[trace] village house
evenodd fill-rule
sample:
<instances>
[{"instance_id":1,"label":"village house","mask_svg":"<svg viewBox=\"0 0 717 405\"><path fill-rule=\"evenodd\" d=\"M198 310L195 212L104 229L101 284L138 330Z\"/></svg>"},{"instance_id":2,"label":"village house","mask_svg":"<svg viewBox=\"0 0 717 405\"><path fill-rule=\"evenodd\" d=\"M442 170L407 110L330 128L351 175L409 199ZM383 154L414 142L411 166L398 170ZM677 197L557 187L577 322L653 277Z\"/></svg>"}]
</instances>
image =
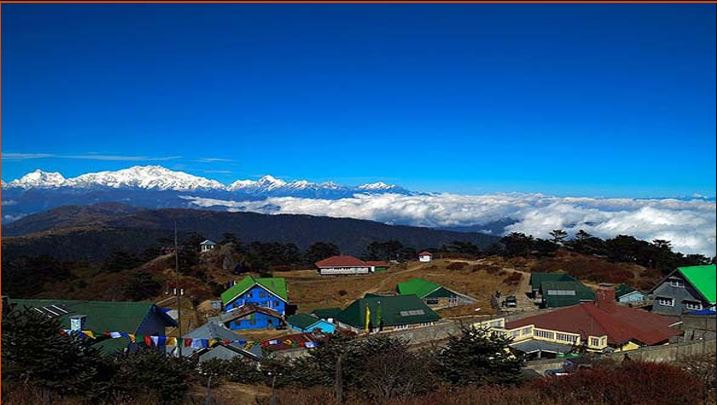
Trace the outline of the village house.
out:
<instances>
[{"instance_id":1,"label":"village house","mask_svg":"<svg viewBox=\"0 0 717 405\"><path fill-rule=\"evenodd\" d=\"M120 332L130 335L144 335L165 336L165 328L177 326L176 322L168 315L166 310L157 306L150 302L98 301L43 299L9 299L11 307L20 309L27 307L50 318L57 319L65 331L70 332L90 331L95 337L96 343L92 345L106 355L118 352L133 351L144 345L143 341L131 342L130 337L110 338L104 332Z\"/></svg>"},{"instance_id":2,"label":"village house","mask_svg":"<svg viewBox=\"0 0 717 405\"><path fill-rule=\"evenodd\" d=\"M327 321L330 323L334 323L336 316L340 313L342 309L337 307L333 307L329 308L321 308L313 310L311 314L319 318Z\"/></svg>"},{"instance_id":3,"label":"village house","mask_svg":"<svg viewBox=\"0 0 717 405\"><path fill-rule=\"evenodd\" d=\"M204 241L200 243L200 252L203 253L213 250L216 246L216 243L210 240L204 240Z\"/></svg>"},{"instance_id":4,"label":"village house","mask_svg":"<svg viewBox=\"0 0 717 405\"><path fill-rule=\"evenodd\" d=\"M338 256L333 256L314 263L321 275L345 275L366 274L372 271L372 266L366 262L355 257L346 255L342 255Z\"/></svg>"},{"instance_id":5,"label":"village house","mask_svg":"<svg viewBox=\"0 0 717 405\"><path fill-rule=\"evenodd\" d=\"M370 271L373 272L383 272L388 270L390 266L389 262L383 261L366 261L366 264L370 266Z\"/></svg>"},{"instance_id":6,"label":"village house","mask_svg":"<svg viewBox=\"0 0 717 405\"><path fill-rule=\"evenodd\" d=\"M419 262L426 263L431 262L433 257L432 253L427 251L423 251L419 253L418 254L418 258Z\"/></svg>"},{"instance_id":7,"label":"village house","mask_svg":"<svg viewBox=\"0 0 717 405\"><path fill-rule=\"evenodd\" d=\"M620 284L615 287L616 297L617 301L622 304L627 304L632 305L641 304L646 301L646 295L640 291L632 287L625 284Z\"/></svg>"},{"instance_id":8,"label":"village house","mask_svg":"<svg viewBox=\"0 0 717 405\"><path fill-rule=\"evenodd\" d=\"M216 358L223 360L229 360L236 357L242 357L256 362L262 358L262 352L260 344L251 344L246 338L242 337L229 329L215 319L213 319L203 325L182 336L183 339L207 339L210 343L205 347L198 347L190 345L189 347L182 347L182 356L188 356L197 355L200 363ZM178 355L179 351L177 347L173 347L168 351L174 355Z\"/></svg>"},{"instance_id":9,"label":"village house","mask_svg":"<svg viewBox=\"0 0 717 405\"><path fill-rule=\"evenodd\" d=\"M281 328L285 326L286 305L288 304L288 293L285 278L255 278L248 276L221 294L223 312L219 317L221 322L233 330L248 329Z\"/></svg>"},{"instance_id":10,"label":"village house","mask_svg":"<svg viewBox=\"0 0 717 405\"><path fill-rule=\"evenodd\" d=\"M716 286L717 282L716 271L716 265L709 265L682 267L678 268L667 276L650 291L649 296L653 301L652 311L659 314L676 315L695 310L708 309L714 309L716 298Z\"/></svg>"},{"instance_id":11,"label":"village house","mask_svg":"<svg viewBox=\"0 0 717 405\"><path fill-rule=\"evenodd\" d=\"M421 278L414 278L404 282L397 284L397 292L401 295L415 295L432 308L439 308L470 304L476 302L475 299L464 294L459 293L440 285Z\"/></svg>"},{"instance_id":12,"label":"village house","mask_svg":"<svg viewBox=\"0 0 717 405\"><path fill-rule=\"evenodd\" d=\"M681 330L677 328L680 322L679 318L660 315L639 309L618 305L615 298L615 291L611 288L600 288L595 302L583 303L542 314L507 322L503 319L494 320L490 328L495 331L513 337L511 347L532 357L553 356L567 353L580 346L584 346L586 350L594 352L627 351L636 349L643 346L659 345L669 343L673 338L682 334Z\"/></svg>"},{"instance_id":13,"label":"village house","mask_svg":"<svg viewBox=\"0 0 717 405\"><path fill-rule=\"evenodd\" d=\"M532 299L542 308L554 308L575 305L582 302L589 302L595 300L595 292L568 274L556 272L557 273L543 273L537 272L531 274L530 282Z\"/></svg>"},{"instance_id":14,"label":"village house","mask_svg":"<svg viewBox=\"0 0 717 405\"><path fill-rule=\"evenodd\" d=\"M439 320L440 316L415 295L397 296L369 296L356 300L338 314L334 321L337 326L350 330L357 333L368 332L395 331L430 325Z\"/></svg>"},{"instance_id":15,"label":"village house","mask_svg":"<svg viewBox=\"0 0 717 405\"><path fill-rule=\"evenodd\" d=\"M323 333L329 334L334 333L335 329L336 329L334 324L327 320L322 319L312 314L301 313L297 313L286 318L287 323L290 328L299 332L313 332L317 329Z\"/></svg>"}]
</instances>

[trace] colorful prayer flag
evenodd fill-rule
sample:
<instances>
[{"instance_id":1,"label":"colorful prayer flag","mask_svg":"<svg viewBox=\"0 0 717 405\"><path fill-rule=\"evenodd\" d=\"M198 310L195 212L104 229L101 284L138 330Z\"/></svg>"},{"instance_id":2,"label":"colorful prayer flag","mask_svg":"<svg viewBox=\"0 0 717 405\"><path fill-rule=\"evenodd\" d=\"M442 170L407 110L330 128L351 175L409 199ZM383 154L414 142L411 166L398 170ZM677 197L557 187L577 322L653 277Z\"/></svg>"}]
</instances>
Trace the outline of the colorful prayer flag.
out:
<instances>
[{"instance_id":1,"label":"colorful prayer flag","mask_svg":"<svg viewBox=\"0 0 717 405\"><path fill-rule=\"evenodd\" d=\"M193 342L193 339L189 338L185 338L184 341L184 347L191 347Z\"/></svg>"},{"instance_id":2,"label":"colorful prayer flag","mask_svg":"<svg viewBox=\"0 0 717 405\"><path fill-rule=\"evenodd\" d=\"M85 330L81 333L88 337L94 339L95 339L94 333L90 330Z\"/></svg>"},{"instance_id":3,"label":"colorful prayer flag","mask_svg":"<svg viewBox=\"0 0 717 405\"><path fill-rule=\"evenodd\" d=\"M170 346L177 346L177 338L175 337L169 337L167 338L167 342L166 344Z\"/></svg>"},{"instance_id":4,"label":"colorful prayer flag","mask_svg":"<svg viewBox=\"0 0 717 405\"><path fill-rule=\"evenodd\" d=\"M120 338L122 337L122 333L118 332L110 332L109 334L111 338L116 339L116 338Z\"/></svg>"},{"instance_id":5,"label":"colorful prayer flag","mask_svg":"<svg viewBox=\"0 0 717 405\"><path fill-rule=\"evenodd\" d=\"M152 340L151 336L144 336L144 341L145 345L150 346L152 346Z\"/></svg>"}]
</instances>

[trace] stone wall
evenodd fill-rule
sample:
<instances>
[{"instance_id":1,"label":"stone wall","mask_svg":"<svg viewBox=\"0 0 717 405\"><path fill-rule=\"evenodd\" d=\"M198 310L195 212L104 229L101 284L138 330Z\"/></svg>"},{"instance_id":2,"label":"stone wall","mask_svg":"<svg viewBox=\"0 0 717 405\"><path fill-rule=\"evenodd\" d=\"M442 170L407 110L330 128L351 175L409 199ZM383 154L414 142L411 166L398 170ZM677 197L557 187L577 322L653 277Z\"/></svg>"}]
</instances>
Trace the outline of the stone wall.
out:
<instances>
[{"instance_id":1,"label":"stone wall","mask_svg":"<svg viewBox=\"0 0 717 405\"><path fill-rule=\"evenodd\" d=\"M635 350L624 352L618 352L600 355L600 358L611 359L617 361L623 360L626 353L630 359L655 362L673 362L686 357L705 354L715 354L717 351L717 340L701 340L657 346L646 347ZM525 368L533 370L542 375L549 369L556 369L561 368L565 359L544 359L527 362Z\"/></svg>"}]
</instances>

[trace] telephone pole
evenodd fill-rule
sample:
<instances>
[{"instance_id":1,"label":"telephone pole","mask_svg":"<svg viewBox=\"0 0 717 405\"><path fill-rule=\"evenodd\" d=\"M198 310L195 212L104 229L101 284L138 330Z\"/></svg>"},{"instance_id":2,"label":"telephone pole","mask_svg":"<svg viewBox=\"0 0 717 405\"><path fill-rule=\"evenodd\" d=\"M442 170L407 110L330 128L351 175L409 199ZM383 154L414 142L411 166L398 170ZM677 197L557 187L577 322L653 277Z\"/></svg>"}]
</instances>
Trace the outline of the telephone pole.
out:
<instances>
[{"instance_id":1,"label":"telephone pole","mask_svg":"<svg viewBox=\"0 0 717 405\"><path fill-rule=\"evenodd\" d=\"M181 314L181 300L180 296L181 292L179 284L179 268L178 247L177 232L176 219L174 222L174 238L175 260L175 290L177 310L178 335L177 340L177 345L179 357L182 357L182 337Z\"/></svg>"}]
</instances>

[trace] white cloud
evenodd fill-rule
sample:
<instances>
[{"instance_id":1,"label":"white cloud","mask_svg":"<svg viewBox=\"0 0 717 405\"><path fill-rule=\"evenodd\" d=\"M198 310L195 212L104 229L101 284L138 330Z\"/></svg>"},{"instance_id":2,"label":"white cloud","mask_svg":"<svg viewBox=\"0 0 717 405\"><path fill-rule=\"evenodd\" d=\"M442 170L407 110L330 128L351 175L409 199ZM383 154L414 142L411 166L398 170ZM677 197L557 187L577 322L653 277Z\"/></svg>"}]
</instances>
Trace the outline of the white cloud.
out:
<instances>
[{"instance_id":1,"label":"white cloud","mask_svg":"<svg viewBox=\"0 0 717 405\"><path fill-rule=\"evenodd\" d=\"M666 239L671 241L675 250L685 253L715 254L716 232L715 202L702 200L651 199L562 197L515 193L511 194L471 195L441 194L410 196L392 194L374 195L361 195L335 200L286 197L269 198L261 201L231 201L186 197L193 204L200 207L225 207L232 211L247 211L278 214L306 214L319 216L346 217L372 220L387 223L434 227L479 225L510 217L518 222L506 227L506 232L522 232L539 237L547 237L551 230L561 228L573 233L580 229L604 238L613 237L619 234L628 234L644 240Z\"/></svg>"}]
</instances>

